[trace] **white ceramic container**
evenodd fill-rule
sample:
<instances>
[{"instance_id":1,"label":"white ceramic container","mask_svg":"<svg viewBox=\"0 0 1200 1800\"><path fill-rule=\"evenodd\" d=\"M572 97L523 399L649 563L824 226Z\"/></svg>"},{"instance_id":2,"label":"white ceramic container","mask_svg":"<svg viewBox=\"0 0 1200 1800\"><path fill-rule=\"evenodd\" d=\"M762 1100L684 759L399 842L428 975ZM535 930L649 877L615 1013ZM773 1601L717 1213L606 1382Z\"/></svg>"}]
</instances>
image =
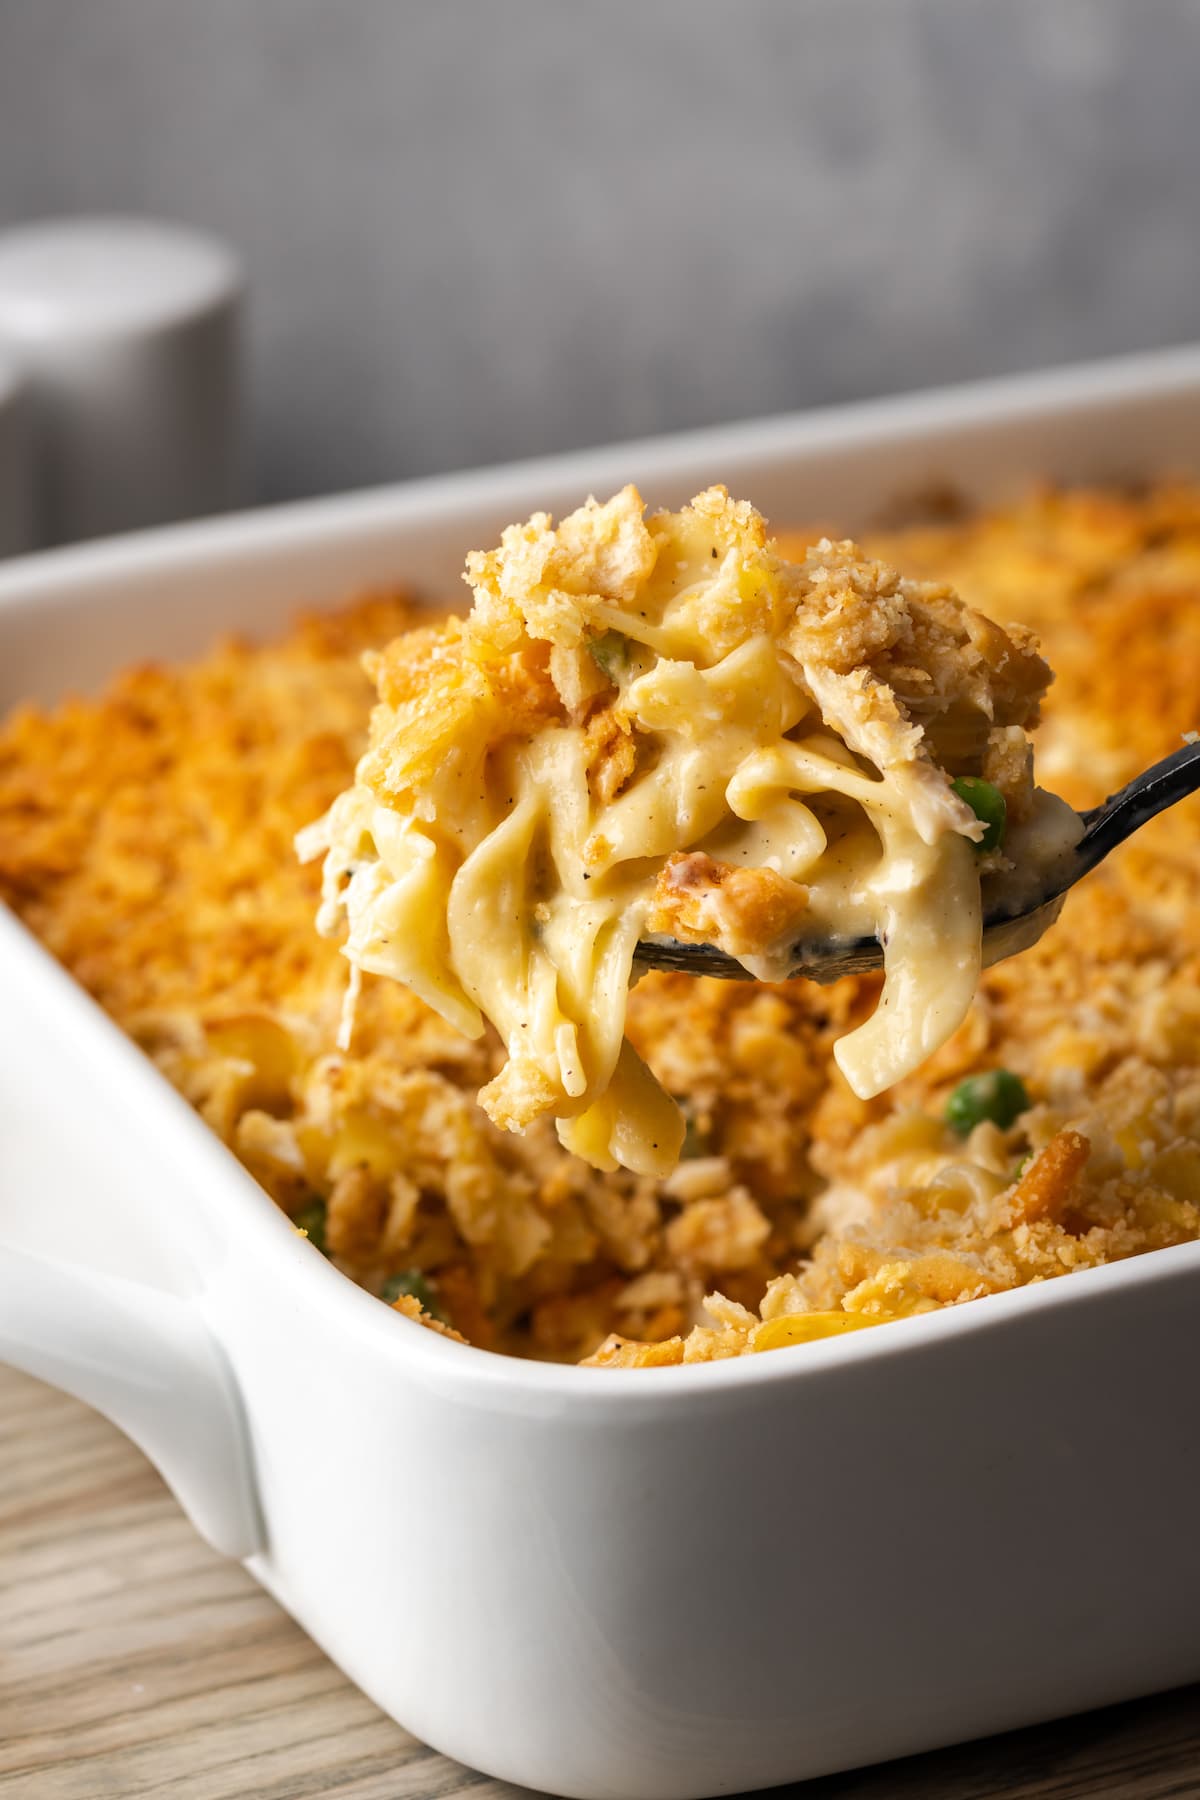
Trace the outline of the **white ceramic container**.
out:
<instances>
[{"instance_id":1,"label":"white ceramic container","mask_svg":"<svg viewBox=\"0 0 1200 1800\"><path fill-rule=\"evenodd\" d=\"M228 246L202 233L162 221L100 215L40 221L0 233L0 351L7 353L25 377L36 438L35 484L37 545L42 546L106 535L221 511L235 504L241 493L240 319L245 283L239 260Z\"/></svg>"},{"instance_id":2,"label":"white ceramic container","mask_svg":"<svg viewBox=\"0 0 1200 1800\"><path fill-rule=\"evenodd\" d=\"M487 1772L564 1795L610 1800L678 1800L770 1785L1024 1724L1200 1677L1200 1445L1185 1385L1200 1353L1200 1245L1190 1245L844 1339L707 1367L609 1372L527 1365L437 1339L356 1289L310 1248L179 1097L7 914L0 921L0 1355L96 1404L144 1446L208 1539L239 1558L376 1702L429 1744ZM539 505L557 510L633 477L653 502L674 502L721 478L780 518L863 523L887 501L949 479L972 499L991 500L1036 476L1111 477L1200 464L1200 352L1183 351L419 484L29 559L0 571L0 703L95 684L130 658L190 653L228 626L273 629L299 604L338 599L372 581L402 579L453 593L464 551Z\"/></svg>"},{"instance_id":3,"label":"white ceramic container","mask_svg":"<svg viewBox=\"0 0 1200 1800\"><path fill-rule=\"evenodd\" d=\"M36 521L33 411L26 380L0 344L0 558L26 552L34 548L36 541Z\"/></svg>"}]
</instances>

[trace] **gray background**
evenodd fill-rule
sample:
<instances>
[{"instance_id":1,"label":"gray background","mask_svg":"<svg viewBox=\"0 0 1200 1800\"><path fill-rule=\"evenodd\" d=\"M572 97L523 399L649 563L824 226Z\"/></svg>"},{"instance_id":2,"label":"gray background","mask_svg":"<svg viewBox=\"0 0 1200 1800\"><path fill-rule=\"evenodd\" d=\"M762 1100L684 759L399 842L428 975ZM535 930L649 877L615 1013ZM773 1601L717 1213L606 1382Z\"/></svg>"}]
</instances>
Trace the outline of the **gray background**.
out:
<instances>
[{"instance_id":1,"label":"gray background","mask_svg":"<svg viewBox=\"0 0 1200 1800\"><path fill-rule=\"evenodd\" d=\"M250 372L257 493L274 498L1200 336L1200 0L280 0L0 0L0 224L78 210L140 211L191 221L229 238L247 259L253 290Z\"/></svg>"}]
</instances>

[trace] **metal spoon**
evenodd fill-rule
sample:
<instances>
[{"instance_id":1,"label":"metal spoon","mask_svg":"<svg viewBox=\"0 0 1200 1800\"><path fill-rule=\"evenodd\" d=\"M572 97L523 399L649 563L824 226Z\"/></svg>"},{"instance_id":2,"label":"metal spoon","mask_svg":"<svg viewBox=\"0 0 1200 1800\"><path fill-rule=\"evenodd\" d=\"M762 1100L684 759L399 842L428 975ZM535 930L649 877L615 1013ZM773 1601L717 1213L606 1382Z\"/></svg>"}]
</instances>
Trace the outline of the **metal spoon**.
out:
<instances>
[{"instance_id":1,"label":"metal spoon","mask_svg":"<svg viewBox=\"0 0 1200 1800\"><path fill-rule=\"evenodd\" d=\"M1046 869L1043 887L1017 907L1004 901L1001 881L989 905L986 883L982 957L986 966L1031 945L1056 918L1070 888L1143 824L1200 788L1200 742L1192 742L1157 763L1098 806L1080 815L1085 831L1073 849ZM882 966L883 948L875 937L803 939L796 942L789 974L825 984L847 975L864 973ZM642 940L634 959L638 967L741 980L754 979L735 959L711 945L686 943L666 937Z\"/></svg>"}]
</instances>

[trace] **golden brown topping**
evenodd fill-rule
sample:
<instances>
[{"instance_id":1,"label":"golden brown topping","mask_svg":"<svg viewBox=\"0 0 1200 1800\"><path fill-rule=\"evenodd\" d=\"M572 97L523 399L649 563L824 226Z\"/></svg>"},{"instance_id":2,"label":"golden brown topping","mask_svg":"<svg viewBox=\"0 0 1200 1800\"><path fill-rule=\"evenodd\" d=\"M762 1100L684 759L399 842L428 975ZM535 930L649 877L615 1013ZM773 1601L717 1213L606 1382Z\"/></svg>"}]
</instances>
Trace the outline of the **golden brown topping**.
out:
<instances>
[{"instance_id":1,"label":"golden brown topping","mask_svg":"<svg viewBox=\"0 0 1200 1800\"><path fill-rule=\"evenodd\" d=\"M613 1332L590 1356L582 1359L585 1365L600 1367L651 1367L675 1365L682 1361L683 1340L676 1336L654 1343L641 1343L625 1339Z\"/></svg>"},{"instance_id":2,"label":"golden brown topping","mask_svg":"<svg viewBox=\"0 0 1200 1800\"><path fill-rule=\"evenodd\" d=\"M1062 1128L1034 1157L1012 1191L996 1222L1005 1226L1030 1225L1045 1219L1058 1220L1066 1210L1076 1193L1091 1152L1090 1142L1076 1130Z\"/></svg>"},{"instance_id":3,"label":"golden brown topping","mask_svg":"<svg viewBox=\"0 0 1200 1800\"><path fill-rule=\"evenodd\" d=\"M456 1342L465 1344L469 1341L452 1327L423 1310L418 1299L411 1295L401 1294L391 1303L393 1310L426 1328Z\"/></svg>"},{"instance_id":4,"label":"golden brown topping","mask_svg":"<svg viewBox=\"0 0 1200 1800\"><path fill-rule=\"evenodd\" d=\"M495 1043L467 1040L393 982L366 980L350 1050L332 1053L345 970L336 948L311 932L316 875L292 859L291 836L346 784L362 746L372 694L358 659L421 620L391 596L304 623L277 645L223 645L185 670L130 670L102 697L19 711L0 725L0 894L199 1109L291 1215L337 1194L338 1266L376 1291L401 1266L429 1271L456 1331L508 1351L569 1358L590 1353L616 1332L623 1366L727 1355L752 1342L762 1310L772 1321L835 1314L875 1298L880 1320L1096 1265L1200 1236L1200 800L1151 825L1072 896L1060 927L1024 956L986 971L976 1007L934 1062L883 1099L857 1101L830 1065L830 1043L872 1007L876 980L766 987L649 974L631 992L629 1033L689 1115L689 1158L668 1182L592 1171L562 1151L545 1120L520 1139L499 1133L470 1097L500 1066ZM1200 725L1200 486L1164 483L1142 494L1052 492L866 546L871 556L944 582L989 613L1036 628L1057 671L1038 748L1046 782L1087 807ZM1036 1104L1012 1130L954 1139L939 1122L947 1092L966 1076L1000 1066L1019 1072ZM753 1267L679 1268L668 1234L737 1259L744 1240L686 1222L693 1207L728 1195L740 1187L770 1227ZM716 503L694 523L726 535L734 529ZM1013 800L1002 762L983 771ZM698 1312L704 1287L717 1290L710 1315ZM782 546L802 560L807 539Z\"/></svg>"},{"instance_id":5,"label":"golden brown topping","mask_svg":"<svg viewBox=\"0 0 1200 1800\"><path fill-rule=\"evenodd\" d=\"M768 868L746 868L718 861L701 852L680 852L669 858L658 876L647 921L648 931L698 943L718 942L733 955L751 954L797 930L807 908L807 889Z\"/></svg>"}]
</instances>

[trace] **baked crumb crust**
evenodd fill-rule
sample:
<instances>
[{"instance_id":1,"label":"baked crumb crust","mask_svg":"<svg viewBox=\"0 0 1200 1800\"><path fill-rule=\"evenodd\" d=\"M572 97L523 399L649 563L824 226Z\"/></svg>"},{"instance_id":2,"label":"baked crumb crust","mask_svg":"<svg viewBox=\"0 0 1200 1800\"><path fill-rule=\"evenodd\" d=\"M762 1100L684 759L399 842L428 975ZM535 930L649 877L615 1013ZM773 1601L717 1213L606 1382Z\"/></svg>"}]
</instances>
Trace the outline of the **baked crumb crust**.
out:
<instances>
[{"instance_id":1,"label":"baked crumb crust","mask_svg":"<svg viewBox=\"0 0 1200 1800\"><path fill-rule=\"evenodd\" d=\"M187 669L129 671L99 701L69 700L49 713L22 709L0 727L0 894L193 1103L290 1215L324 1201L326 1252L374 1293L400 1269L426 1270L449 1323L472 1343L566 1360L593 1355L606 1363L698 1360L798 1341L796 1319L829 1315L878 1322L1195 1238L1200 1228L1200 803L1193 798L1141 833L1070 898L1064 921L1031 951L988 972L970 1017L929 1066L884 1097L856 1101L830 1062L830 1043L874 1004L875 980L768 987L648 975L630 995L629 1035L689 1117L688 1157L666 1181L592 1171L561 1151L544 1119L518 1139L495 1129L470 1097L499 1071L499 1046L466 1040L393 983L366 980L351 1051L334 1052L345 964L311 929L318 877L294 862L290 838L346 785L362 745L372 694L359 660L415 621L399 598L384 596L301 626L278 646L223 645ZM952 587L980 611L1034 628L1057 675L1038 742L1040 780L1080 806L1093 803L1200 725L1200 488L1167 482L1141 494L1044 491L981 517L875 538L866 547L886 563ZM963 1143L940 1122L946 1093L966 1074L1002 1065L1022 1075L1035 1104L1007 1133L983 1126ZM1000 737L987 747L1018 806L1023 760ZM620 732L597 727L595 756L621 774ZM824 523L786 547L796 557Z\"/></svg>"}]
</instances>

